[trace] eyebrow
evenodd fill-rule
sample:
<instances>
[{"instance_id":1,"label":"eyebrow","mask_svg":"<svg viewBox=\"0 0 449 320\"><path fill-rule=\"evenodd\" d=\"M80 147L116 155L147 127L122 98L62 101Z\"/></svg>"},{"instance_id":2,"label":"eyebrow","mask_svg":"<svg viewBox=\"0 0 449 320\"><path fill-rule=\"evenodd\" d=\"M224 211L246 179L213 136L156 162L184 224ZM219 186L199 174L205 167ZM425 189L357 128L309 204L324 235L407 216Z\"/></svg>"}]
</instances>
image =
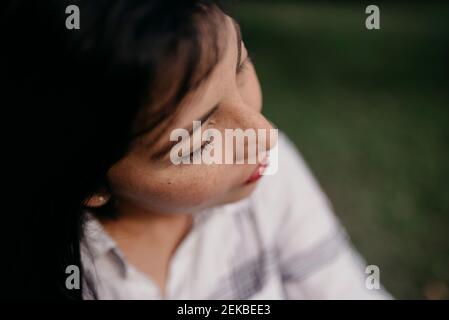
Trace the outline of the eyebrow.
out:
<instances>
[{"instance_id":1,"label":"eyebrow","mask_svg":"<svg viewBox=\"0 0 449 320\"><path fill-rule=\"evenodd\" d=\"M151 157L154 161L160 159L171 150L172 147L180 141L170 141L168 144L163 147L158 151L154 153ZM217 103L211 110L210 110L196 121L201 121L201 126L216 112L219 106ZM183 128L188 131L189 136L191 136L193 132L193 124L192 126L188 128Z\"/></svg>"},{"instance_id":2,"label":"eyebrow","mask_svg":"<svg viewBox=\"0 0 449 320\"><path fill-rule=\"evenodd\" d=\"M240 25L238 23L234 18L231 18L236 31L237 37L237 52L238 50L237 56L236 71L238 71L240 63L241 57L242 37Z\"/></svg>"}]
</instances>

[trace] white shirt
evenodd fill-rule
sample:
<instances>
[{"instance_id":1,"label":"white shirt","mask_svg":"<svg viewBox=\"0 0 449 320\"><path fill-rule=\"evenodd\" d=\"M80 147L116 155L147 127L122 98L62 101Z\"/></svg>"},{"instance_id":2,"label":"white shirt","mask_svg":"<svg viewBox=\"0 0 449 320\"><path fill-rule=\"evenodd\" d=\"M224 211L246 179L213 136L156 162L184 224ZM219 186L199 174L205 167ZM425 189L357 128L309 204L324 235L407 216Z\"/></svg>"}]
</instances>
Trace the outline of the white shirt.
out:
<instances>
[{"instance_id":1,"label":"white shirt","mask_svg":"<svg viewBox=\"0 0 449 320\"><path fill-rule=\"evenodd\" d=\"M193 227L177 249L170 262L165 295L161 296L159 289L151 279L128 262L113 239L108 235L97 220L91 216L85 226L85 238L80 245L85 281L94 284L97 299L373 299L392 298L382 289L368 289L365 284L367 276L363 261L350 244L346 233L336 218L327 199L298 152L285 135L280 134L278 142L279 168L276 174L263 177L252 194L244 200L199 212L193 216ZM83 297L90 300L95 296L84 285Z\"/></svg>"}]
</instances>

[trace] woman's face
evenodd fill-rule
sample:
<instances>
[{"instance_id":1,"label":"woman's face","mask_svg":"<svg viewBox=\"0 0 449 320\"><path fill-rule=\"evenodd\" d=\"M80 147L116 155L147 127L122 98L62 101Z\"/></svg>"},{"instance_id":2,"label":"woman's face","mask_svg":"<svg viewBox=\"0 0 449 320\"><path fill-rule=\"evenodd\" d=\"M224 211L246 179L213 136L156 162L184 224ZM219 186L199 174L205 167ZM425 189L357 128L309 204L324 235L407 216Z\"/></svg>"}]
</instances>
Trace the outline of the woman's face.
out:
<instances>
[{"instance_id":1,"label":"woman's face","mask_svg":"<svg viewBox=\"0 0 449 320\"><path fill-rule=\"evenodd\" d=\"M225 38L226 44L222 57L210 75L183 105L171 123L158 138L155 144L150 142L154 139L154 134L150 133L140 136L127 155L111 167L108 173L108 177L113 195L116 200L119 213L134 210L158 213L191 213L207 207L237 201L249 195L256 186L256 182L248 183L248 179L259 166L256 164L231 164L173 164L170 159L170 152L158 154L171 144L170 133L177 128L192 129L192 122L208 116L202 123L202 130L212 128L217 129L224 135L224 129L272 129L271 125L261 113L262 101L260 85L254 67L248 58L248 53L241 39L239 28L233 19L226 15L225 21L226 29ZM267 140L268 150L277 142ZM153 156L159 154L158 158Z\"/></svg>"}]
</instances>

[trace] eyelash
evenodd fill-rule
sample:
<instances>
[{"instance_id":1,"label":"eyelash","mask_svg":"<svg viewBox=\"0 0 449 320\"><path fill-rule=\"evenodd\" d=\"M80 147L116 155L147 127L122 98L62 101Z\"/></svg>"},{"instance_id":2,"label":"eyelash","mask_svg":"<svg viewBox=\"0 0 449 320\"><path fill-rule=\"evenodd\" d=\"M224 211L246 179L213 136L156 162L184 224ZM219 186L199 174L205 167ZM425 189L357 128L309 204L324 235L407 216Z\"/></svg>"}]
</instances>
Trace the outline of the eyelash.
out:
<instances>
[{"instance_id":1,"label":"eyelash","mask_svg":"<svg viewBox=\"0 0 449 320\"><path fill-rule=\"evenodd\" d=\"M212 140L206 140L201 146L201 147L191 153L187 156L184 158L188 158L187 157L190 159L190 163L192 163L194 159L198 158L196 157L201 157L202 153L206 148L210 148L212 146L213 142Z\"/></svg>"}]
</instances>

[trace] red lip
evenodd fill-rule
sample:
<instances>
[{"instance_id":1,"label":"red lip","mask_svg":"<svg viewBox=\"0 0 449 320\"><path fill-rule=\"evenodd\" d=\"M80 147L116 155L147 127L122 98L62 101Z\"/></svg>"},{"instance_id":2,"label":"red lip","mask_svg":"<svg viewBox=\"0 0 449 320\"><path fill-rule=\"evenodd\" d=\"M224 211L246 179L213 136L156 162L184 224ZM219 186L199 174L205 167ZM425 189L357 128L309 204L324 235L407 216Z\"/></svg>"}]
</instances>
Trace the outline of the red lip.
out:
<instances>
[{"instance_id":1,"label":"red lip","mask_svg":"<svg viewBox=\"0 0 449 320\"><path fill-rule=\"evenodd\" d=\"M258 180L263 176L263 173L268 166L269 165L268 158L267 156L261 163L260 163L250 177L245 181L245 185L253 183Z\"/></svg>"}]
</instances>

